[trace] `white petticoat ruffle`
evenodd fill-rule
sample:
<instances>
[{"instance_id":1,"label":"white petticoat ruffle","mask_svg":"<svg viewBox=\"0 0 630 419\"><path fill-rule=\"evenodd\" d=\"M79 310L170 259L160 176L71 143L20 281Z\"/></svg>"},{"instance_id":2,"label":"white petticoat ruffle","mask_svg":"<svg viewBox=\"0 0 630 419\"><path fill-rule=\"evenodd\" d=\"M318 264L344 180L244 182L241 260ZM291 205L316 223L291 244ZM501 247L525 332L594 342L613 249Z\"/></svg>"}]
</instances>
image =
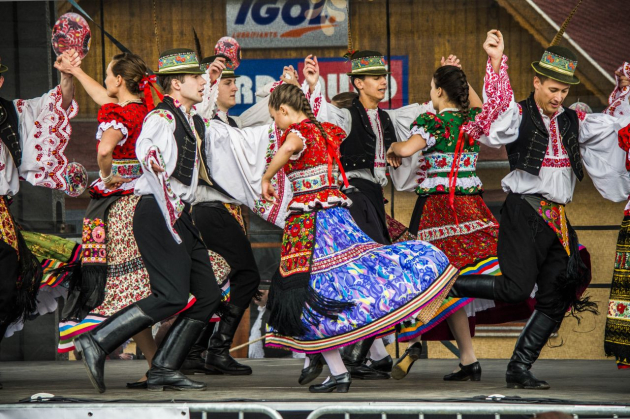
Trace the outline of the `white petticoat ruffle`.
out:
<instances>
[{"instance_id":1,"label":"white petticoat ruffle","mask_svg":"<svg viewBox=\"0 0 630 419\"><path fill-rule=\"evenodd\" d=\"M448 189L449 185L449 179L446 177L430 177L432 178L427 178L419 184L419 188L427 189L431 189L441 185ZM456 178L456 187L460 187L464 189L468 189L474 187L481 188L483 185L480 179L476 176L470 176L472 177Z\"/></svg>"}]
</instances>

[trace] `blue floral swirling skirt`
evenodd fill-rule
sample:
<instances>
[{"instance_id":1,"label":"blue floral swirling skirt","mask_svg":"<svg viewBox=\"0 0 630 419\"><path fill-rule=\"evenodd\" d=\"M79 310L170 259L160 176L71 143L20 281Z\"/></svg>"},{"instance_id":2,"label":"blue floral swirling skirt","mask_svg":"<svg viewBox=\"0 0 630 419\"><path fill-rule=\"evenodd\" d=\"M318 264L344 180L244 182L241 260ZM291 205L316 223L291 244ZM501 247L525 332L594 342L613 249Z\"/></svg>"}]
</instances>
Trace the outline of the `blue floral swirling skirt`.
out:
<instances>
[{"instance_id":1,"label":"blue floral swirling skirt","mask_svg":"<svg viewBox=\"0 0 630 419\"><path fill-rule=\"evenodd\" d=\"M450 264L444 253L431 244L421 241L409 241L385 246L374 242L359 229L346 208L336 207L318 211L316 219L315 241L309 286L319 295L327 299L344 302L353 302L353 306L340 312L335 318L319 316L307 307L303 311L302 320L307 332L301 336L292 337L280 335L271 328L266 338L266 345L309 353L320 352L347 345L380 334L409 317L431 318L450 289L459 271Z\"/></svg>"}]
</instances>

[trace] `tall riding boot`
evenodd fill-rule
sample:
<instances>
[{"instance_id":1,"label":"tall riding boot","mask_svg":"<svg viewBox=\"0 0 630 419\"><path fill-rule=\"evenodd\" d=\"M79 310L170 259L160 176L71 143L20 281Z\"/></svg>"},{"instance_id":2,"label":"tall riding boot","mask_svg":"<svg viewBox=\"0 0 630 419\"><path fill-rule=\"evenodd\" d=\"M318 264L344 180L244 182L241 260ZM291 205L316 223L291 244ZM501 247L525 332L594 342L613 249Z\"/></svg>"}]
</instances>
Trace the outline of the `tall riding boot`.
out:
<instances>
[{"instance_id":1,"label":"tall riding boot","mask_svg":"<svg viewBox=\"0 0 630 419\"><path fill-rule=\"evenodd\" d=\"M134 335L145 329L153 324L154 320L143 312L141 308L136 304L132 304L111 316L91 331L80 336L73 341L77 352L80 353L85 367L93 386L102 394L106 389L104 381L104 365L106 356L117 348Z\"/></svg>"},{"instance_id":2,"label":"tall riding boot","mask_svg":"<svg viewBox=\"0 0 630 419\"><path fill-rule=\"evenodd\" d=\"M528 322L521 333L518 339L511 359L508 365L506 376L507 388L530 389L536 389L545 390L551 388L547 382L538 379L529 371L533 364L539 356L542 349L555 329L561 323L538 311L534 311Z\"/></svg>"},{"instance_id":3,"label":"tall riding boot","mask_svg":"<svg viewBox=\"0 0 630 419\"><path fill-rule=\"evenodd\" d=\"M389 374L378 371L366 364L368 353L375 339L374 336L355 343L350 351L346 350L342 358L352 378L367 380L389 379L390 378Z\"/></svg>"},{"instance_id":4,"label":"tall riding boot","mask_svg":"<svg viewBox=\"0 0 630 419\"><path fill-rule=\"evenodd\" d=\"M239 324L245 310L234 305L230 304L219 322L218 327L212 336L208 348L205 367L210 370L227 375L252 375L252 369L248 366L240 363L230 356L229 351Z\"/></svg>"},{"instance_id":5,"label":"tall riding boot","mask_svg":"<svg viewBox=\"0 0 630 419\"><path fill-rule=\"evenodd\" d=\"M0 323L0 345L2 341L5 333L8 327L8 324L6 324ZM1 383L0 384L0 390L4 388L3 387Z\"/></svg>"},{"instance_id":6,"label":"tall riding boot","mask_svg":"<svg viewBox=\"0 0 630 419\"><path fill-rule=\"evenodd\" d=\"M148 390L153 391L173 390L186 391L200 391L206 389L206 384L201 382L194 381L189 379L179 371L186 358L189 353L191 348L208 323L198 320L191 319L180 315L175 321L156 353L152 362L152 366L147 375L147 382Z\"/></svg>"},{"instance_id":7,"label":"tall riding boot","mask_svg":"<svg viewBox=\"0 0 630 419\"><path fill-rule=\"evenodd\" d=\"M495 276L484 274L480 275L467 275L459 276L455 282L448 295L449 297L462 298L466 297L473 298L479 298L493 300L495 299L494 292L494 287L495 281L501 276Z\"/></svg>"},{"instance_id":8,"label":"tall riding boot","mask_svg":"<svg viewBox=\"0 0 630 419\"><path fill-rule=\"evenodd\" d=\"M216 372L205 367L205 360L202 356L202 353L208 348L210 339L215 327L215 323L211 323L206 326L190 351L180 370L183 374L192 375L196 373L205 374L217 374Z\"/></svg>"}]
</instances>

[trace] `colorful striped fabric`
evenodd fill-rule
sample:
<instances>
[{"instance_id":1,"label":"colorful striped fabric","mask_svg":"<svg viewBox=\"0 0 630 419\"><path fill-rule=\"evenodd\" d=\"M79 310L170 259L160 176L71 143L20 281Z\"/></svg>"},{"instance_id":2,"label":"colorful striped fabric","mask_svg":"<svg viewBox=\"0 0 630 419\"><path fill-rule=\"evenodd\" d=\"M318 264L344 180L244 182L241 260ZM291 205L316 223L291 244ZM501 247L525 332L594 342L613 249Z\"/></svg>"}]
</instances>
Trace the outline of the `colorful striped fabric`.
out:
<instances>
[{"instance_id":1,"label":"colorful striped fabric","mask_svg":"<svg viewBox=\"0 0 630 419\"><path fill-rule=\"evenodd\" d=\"M420 321L403 323L401 330L398 336L399 341L405 342L422 335L428 332L447 318L452 314L461 308L475 300L471 298L453 298L449 297L444 301L431 321L424 323ZM484 274L496 276L502 275L499 265L498 258L494 256L482 260L473 265L468 266L460 270L460 275L475 275Z\"/></svg>"}]
</instances>

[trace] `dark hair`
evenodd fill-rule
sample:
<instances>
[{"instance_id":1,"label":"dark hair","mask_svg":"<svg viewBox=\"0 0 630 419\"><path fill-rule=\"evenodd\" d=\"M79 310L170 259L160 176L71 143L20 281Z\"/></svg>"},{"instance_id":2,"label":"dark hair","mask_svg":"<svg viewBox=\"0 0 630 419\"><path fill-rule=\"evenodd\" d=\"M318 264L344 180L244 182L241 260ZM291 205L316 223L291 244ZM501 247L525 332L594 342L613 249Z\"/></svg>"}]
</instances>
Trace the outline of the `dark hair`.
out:
<instances>
[{"instance_id":1,"label":"dark hair","mask_svg":"<svg viewBox=\"0 0 630 419\"><path fill-rule=\"evenodd\" d=\"M309 102L300 87L290 84L282 84L275 88L271 94L269 100L269 107L277 112L281 105L285 105L293 109L298 112L303 112L307 117L319 130L322 135L326 140L327 136L321 124L315 117Z\"/></svg>"},{"instance_id":2,"label":"dark hair","mask_svg":"<svg viewBox=\"0 0 630 419\"><path fill-rule=\"evenodd\" d=\"M436 88L442 88L450 100L457 105L463 116L463 123L468 122L470 109L469 92L469 86L464 72L459 67L447 65L439 67L433 75L433 80Z\"/></svg>"},{"instance_id":3,"label":"dark hair","mask_svg":"<svg viewBox=\"0 0 630 419\"><path fill-rule=\"evenodd\" d=\"M362 76L350 76L352 85L355 89L358 95L359 94L360 96L360 90L356 87L355 82L358 79L365 80L365 76L364 75Z\"/></svg>"},{"instance_id":4,"label":"dark hair","mask_svg":"<svg viewBox=\"0 0 630 419\"><path fill-rule=\"evenodd\" d=\"M145 62L139 56L127 52L115 55L112 59L112 73L116 76L121 76L125 82L126 86L130 93L137 95L141 94L139 84L143 77L147 74L148 70Z\"/></svg>"},{"instance_id":5,"label":"dark hair","mask_svg":"<svg viewBox=\"0 0 630 419\"><path fill-rule=\"evenodd\" d=\"M550 78L548 77L535 72L534 75L536 77L540 80L541 84L542 84Z\"/></svg>"},{"instance_id":6,"label":"dark hair","mask_svg":"<svg viewBox=\"0 0 630 419\"><path fill-rule=\"evenodd\" d=\"M186 74L174 74L170 75L158 75L158 81L163 91L167 94L171 93L172 87L172 80L178 80L182 83L184 83Z\"/></svg>"},{"instance_id":7,"label":"dark hair","mask_svg":"<svg viewBox=\"0 0 630 419\"><path fill-rule=\"evenodd\" d=\"M332 103L339 108L347 108L351 107L353 100L359 97L358 93L354 92L345 92L335 95L331 100Z\"/></svg>"}]
</instances>

